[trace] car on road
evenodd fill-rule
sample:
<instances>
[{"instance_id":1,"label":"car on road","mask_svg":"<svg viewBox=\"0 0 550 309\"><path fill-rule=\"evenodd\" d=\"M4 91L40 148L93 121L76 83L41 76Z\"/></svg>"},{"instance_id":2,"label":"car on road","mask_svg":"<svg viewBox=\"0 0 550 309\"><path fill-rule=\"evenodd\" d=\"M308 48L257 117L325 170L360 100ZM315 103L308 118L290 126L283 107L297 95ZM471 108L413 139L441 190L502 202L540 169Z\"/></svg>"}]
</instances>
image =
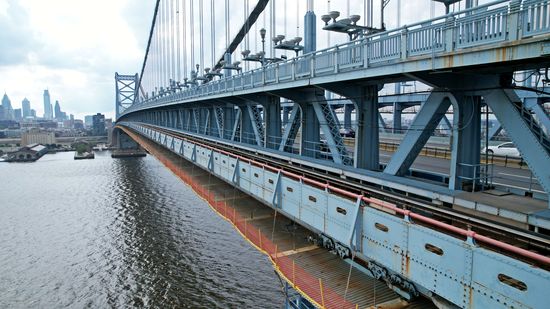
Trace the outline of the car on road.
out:
<instances>
[{"instance_id":1,"label":"car on road","mask_svg":"<svg viewBox=\"0 0 550 309\"><path fill-rule=\"evenodd\" d=\"M355 131L351 129L349 129L341 128L339 131L340 135L343 137L351 138L355 138Z\"/></svg>"},{"instance_id":2,"label":"car on road","mask_svg":"<svg viewBox=\"0 0 550 309\"><path fill-rule=\"evenodd\" d=\"M521 157L521 155L519 151L515 145L511 142L507 142L494 146L490 146L485 149L484 153L486 152L489 154L497 155L502 156Z\"/></svg>"}]
</instances>

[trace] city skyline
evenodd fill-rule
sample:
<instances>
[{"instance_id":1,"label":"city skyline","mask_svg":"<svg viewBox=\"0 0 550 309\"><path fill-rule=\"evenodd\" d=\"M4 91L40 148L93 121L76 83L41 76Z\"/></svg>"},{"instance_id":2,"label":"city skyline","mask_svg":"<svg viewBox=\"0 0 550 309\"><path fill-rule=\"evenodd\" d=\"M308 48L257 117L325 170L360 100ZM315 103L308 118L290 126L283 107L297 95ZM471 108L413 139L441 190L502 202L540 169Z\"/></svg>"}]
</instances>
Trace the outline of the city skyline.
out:
<instances>
[{"instance_id":1,"label":"city skyline","mask_svg":"<svg viewBox=\"0 0 550 309\"><path fill-rule=\"evenodd\" d=\"M35 103L35 107L41 104L45 107L47 104L52 106L52 109L50 110L48 115L42 113L42 117L38 112L38 117L36 108L32 108L32 103L26 95L22 100L15 99L6 91L4 92L0 106L3 110L1 111L5 111L4 102L8 103L9 101L9 106L13 113L15 111L19 109L21 112L21 118L25 118L30 116L41 119L52 120L64 120L69 118L67 113L67 112L61 110L61 106L60 99L55 98L55 105L51 105L51 96L49 93L49 89L45 89L43 92L42 102ZM14 104L14 102L22 102L19 104ZM85 114L79 119L84 119ZM34 111L35 115L32 115L32 111ZM72 112L68 114L70 115L74 115Z\"/></svg>"}]
</instances>

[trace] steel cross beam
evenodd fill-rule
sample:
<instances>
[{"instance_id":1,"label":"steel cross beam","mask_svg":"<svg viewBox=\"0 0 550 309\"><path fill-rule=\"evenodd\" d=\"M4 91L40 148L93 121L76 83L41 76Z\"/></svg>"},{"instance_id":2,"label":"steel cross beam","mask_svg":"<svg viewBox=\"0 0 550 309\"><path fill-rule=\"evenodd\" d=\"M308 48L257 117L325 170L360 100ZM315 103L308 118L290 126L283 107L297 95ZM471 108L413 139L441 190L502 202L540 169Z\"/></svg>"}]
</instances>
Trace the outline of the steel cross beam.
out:
<instances>
[{"instance_id":1,"label":"steel cross beam","mask_svg":"<svg viewBox=\"0 0 550 309\"><path fill-rule=\"evenodd\" d=\"M116 104L115 106L116 110L116 118L118 119L123 112L130 107L137 101L138 97L138 90L137 86L138 82L138 75L122 75L115 72L115 76L116 94L115 92Z\"/></svg>"}]
</instances>

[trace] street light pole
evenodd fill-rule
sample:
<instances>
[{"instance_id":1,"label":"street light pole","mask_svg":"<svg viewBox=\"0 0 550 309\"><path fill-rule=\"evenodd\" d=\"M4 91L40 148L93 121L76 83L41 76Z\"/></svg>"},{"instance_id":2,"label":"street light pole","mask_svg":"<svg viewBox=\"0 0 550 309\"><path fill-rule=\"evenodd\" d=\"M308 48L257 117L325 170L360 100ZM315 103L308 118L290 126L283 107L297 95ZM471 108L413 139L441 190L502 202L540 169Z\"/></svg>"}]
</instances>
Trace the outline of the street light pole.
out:
<instances>
[{"instance_id":1,"label":"street light pole","mask_svg":"<svg viewBox=\"0 0 550 309\"><path fill-rule=\"evenodd\" d=\"M266 30L265 28L261 28L260 30L260 34L262 41L262 58L261 60L262 66L265 65L264 61L265 57L265 42Z\"/></svg>"}]
</instances>

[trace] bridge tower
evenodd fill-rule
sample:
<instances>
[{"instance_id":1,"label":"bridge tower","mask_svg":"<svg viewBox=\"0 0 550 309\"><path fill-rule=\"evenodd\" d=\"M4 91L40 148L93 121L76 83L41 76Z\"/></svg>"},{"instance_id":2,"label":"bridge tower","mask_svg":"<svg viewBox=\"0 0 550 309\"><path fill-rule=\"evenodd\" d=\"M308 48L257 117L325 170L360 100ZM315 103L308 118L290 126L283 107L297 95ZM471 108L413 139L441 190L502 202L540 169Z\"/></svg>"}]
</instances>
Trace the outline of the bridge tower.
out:
<instances>
[{"instance_id":1,"label":"bridge tower","mask_svg":"<svg viewBox=\"0 0 550 309\"><path fill-rule=\"evenodd\" d=\"M139 82L139 78L137 73L134 75L122 75L115 72L116 96L116 103L115 107L116 115L116 119L128 108L133 105L138 98L137 91L137 86Z\"/></svg>"}]
</instances>

